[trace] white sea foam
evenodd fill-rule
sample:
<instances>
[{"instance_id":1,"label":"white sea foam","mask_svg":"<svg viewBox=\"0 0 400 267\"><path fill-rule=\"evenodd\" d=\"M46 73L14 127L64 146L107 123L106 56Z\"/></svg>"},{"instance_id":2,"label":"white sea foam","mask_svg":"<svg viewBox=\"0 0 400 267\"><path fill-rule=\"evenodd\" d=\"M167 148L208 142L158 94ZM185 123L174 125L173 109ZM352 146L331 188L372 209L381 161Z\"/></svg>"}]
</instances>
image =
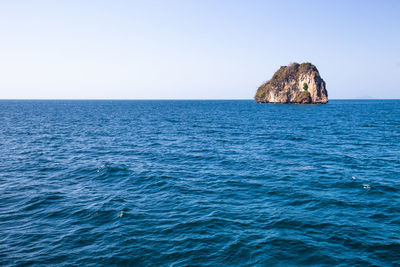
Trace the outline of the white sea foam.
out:
<instances>
[{"instance_id":1,"label":"white sea foam","mask_svg":"<svg viewBox=\"0 0 400 267\"><path fill-rule=\"evenodd\" d=\"M105 165L101 165L96 171L97 172L99 172L103 169L107 167Z\"/></svg>"}]
</instances>

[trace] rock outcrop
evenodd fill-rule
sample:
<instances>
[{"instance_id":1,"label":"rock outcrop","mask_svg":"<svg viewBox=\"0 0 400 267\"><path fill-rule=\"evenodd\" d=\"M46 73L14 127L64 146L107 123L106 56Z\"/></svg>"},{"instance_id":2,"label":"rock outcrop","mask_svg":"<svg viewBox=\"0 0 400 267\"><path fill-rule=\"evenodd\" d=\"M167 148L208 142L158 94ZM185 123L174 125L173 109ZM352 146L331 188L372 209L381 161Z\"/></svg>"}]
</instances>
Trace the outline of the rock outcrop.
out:
<instances>
[{"instance_id":1,"label":"rock outcrop","mask_svg":"<svg viewBox=\"0 0 400 267\"><path fill-rule=\"evenodd\" d=\"M283 66L277 71L275 73L271 79L263 84L259 87L255 96L255 101L259 103L287 103L310 104L324 104L328 102L328 95L325 82L321 77L316 67L310 63L301 63L303 64L294 63L289 66Z\"/></svg>"}]
</instances>

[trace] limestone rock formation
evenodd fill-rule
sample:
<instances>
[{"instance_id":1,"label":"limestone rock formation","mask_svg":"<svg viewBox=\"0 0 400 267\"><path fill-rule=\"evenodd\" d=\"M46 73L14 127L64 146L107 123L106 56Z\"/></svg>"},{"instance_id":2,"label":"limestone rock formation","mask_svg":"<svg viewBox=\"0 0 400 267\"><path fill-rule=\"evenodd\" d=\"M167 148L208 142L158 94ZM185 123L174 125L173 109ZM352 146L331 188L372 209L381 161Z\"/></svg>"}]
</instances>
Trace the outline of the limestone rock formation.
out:
<instances>
[{"instance_id":1,"label":"limestone rock formation","mask_svg":"<svg viewBox=\"0 0 400 267\"><path fill-rule=\"evenodd\" d=\"M289 66L283 66L277 71L275 73L271 79L263 84L259 87L254 98L257 103L287 103L310 104L324 104L328 102L328 95L325 82L321 77L316 67L310 63L301 63L303 64L294 63Z\"/></svg>"}]
</instances>

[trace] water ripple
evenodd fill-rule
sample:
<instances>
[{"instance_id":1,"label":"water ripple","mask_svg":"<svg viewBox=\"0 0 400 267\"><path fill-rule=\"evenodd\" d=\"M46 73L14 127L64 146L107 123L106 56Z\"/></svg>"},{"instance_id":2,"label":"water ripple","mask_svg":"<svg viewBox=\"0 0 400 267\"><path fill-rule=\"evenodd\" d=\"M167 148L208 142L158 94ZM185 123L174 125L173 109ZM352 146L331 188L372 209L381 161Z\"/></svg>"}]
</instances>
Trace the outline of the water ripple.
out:
<instances>
[{"instance_id":1,"label":"water ripple","mask_svg":"<svg viewBox=\"0 0 400 267\"><path fill-rule=\"evenodd\" d=\"M251 101L0 101L0 171L0 266L26 265L83 266L115 265L128 266L249 266L292 265L393 266L400 265L400 152L399 101L332 101L326 105L259 105Z\"/></svg>"}]
</instances>

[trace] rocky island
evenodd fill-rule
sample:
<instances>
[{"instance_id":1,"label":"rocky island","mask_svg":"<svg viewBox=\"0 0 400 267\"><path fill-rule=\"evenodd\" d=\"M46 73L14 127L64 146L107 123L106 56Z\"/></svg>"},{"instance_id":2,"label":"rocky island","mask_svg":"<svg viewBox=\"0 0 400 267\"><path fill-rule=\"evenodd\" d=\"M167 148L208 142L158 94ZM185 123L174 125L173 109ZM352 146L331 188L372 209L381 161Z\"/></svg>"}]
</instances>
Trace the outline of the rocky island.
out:
<instances>
[{"instance_id":1,"label":"rocky island","mask_svg":"<svg viewBox=\"0 0 400 267\"><path fill-rule=\"evenodd\" d=\"M301 63L303 64L294 63L288 66L283 66L277 71L275 73L271 79L263 84L259 87L254 98L257 103L287 103L310 104L324 104L328 102L328 96L325 82L321 77L316 67L310 63Z\"/></svg>"}]
</instances>

